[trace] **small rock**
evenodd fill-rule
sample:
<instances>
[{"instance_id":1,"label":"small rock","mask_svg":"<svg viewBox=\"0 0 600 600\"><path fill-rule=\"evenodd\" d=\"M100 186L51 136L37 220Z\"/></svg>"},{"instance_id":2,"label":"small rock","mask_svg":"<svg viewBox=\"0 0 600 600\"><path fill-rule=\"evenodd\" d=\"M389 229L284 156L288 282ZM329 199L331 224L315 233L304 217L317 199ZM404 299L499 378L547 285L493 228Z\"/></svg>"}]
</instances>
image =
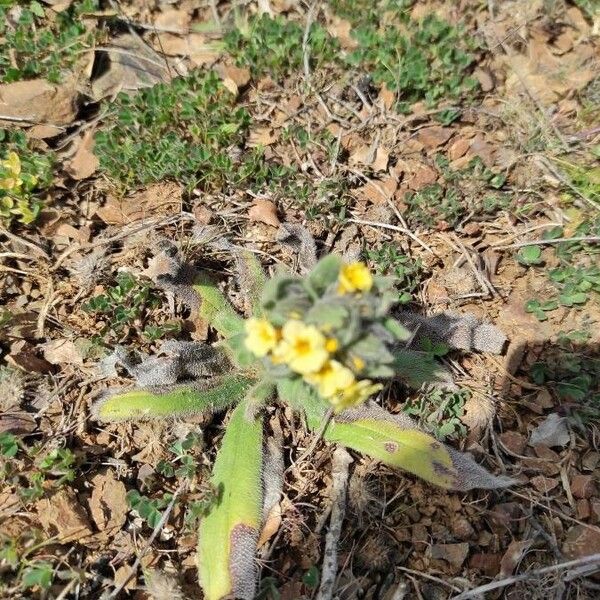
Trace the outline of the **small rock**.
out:
<instances>
[{"instance_id":1,"label":"small rock","mask_svg":"<svg viewBox=\"0 0 600 600\"><path fill-rule=\"evenodd\" d=\"M463 137L459 137L449 146L448 151L448 158L452 161L456 160L461 157L465 155L468 150L470 146L470 140Z\"/></svg>"},{"instance_id":2,"label":"small rock","mask_svg":"<svg viewBox=\"0 0 600 600\"><path fill-rule=\"evenodd\" d=\"M495 577L500 570L501 555L497 553L485 554L480 553L478 554L474 554L470 559L469 564L470 568L477 570L489 577Z\"/></svg>"},{"instance_id":3,"label":"small rock","mask_svg":"<svg viewBox=\"0 0 600 600\"><path fill-rule=\"evenodd\" d=\"M577 501L576 506L576 510L577 518L581 520L587 520L591 515L591 505L589 500L584 498Z\"/></svg>"},{"instance_id":4,"label":"small rock","mask_svg":"<svg viewBox=\"0 0 600 600\"><path fill-rule=\"evenodd\" d=\"M461 516L457 516L453 521L451 526L453 534L458 538L462 540L468 540L473 536L475 532L473 527L470 523L466 518Z\"/></svg>"},{"instance_id":5,"label":"small rock","mask_svg":"<svg viewBox=\"0 0 600 600\"><path fill-rule=\"evenodd\" d=\"M494 81L492 76L489 71L484 69L478 68L473 74L478 81L481 87L482 91L487 92L491 91L494 87Z\"/></svg>"},{"instance_id":6,"label":"small rock","mask_svg":"<svg viewBox=\"0 0 600 600\"><path fill-rule=\"evenodd\" d=\"M453 133L453 129L439 126L432 126L420 130L417 135L417 139L428 149L433 149L438 147L445 143L449 140Z\"/></svg>"},{"instance_id":7,"label":"small rock","mask_svg":"<svg viewBox=\"0 0 600 600\"><path fill-rule=\"evenodd\" d=\"M530 443L532 446L539 445L545 445L550 447L555 446L563 447L568 444L570 437L566 422L566 418L562 417L555 413L551 413L531 432Z\"/></svg>"},{"instance_id":8,"label":"small rock","mask_svg":"<svg viewBox=\"0 0 600 600\"><path fill-rule=\"evenodd\" d=\"M476 236L480 234L482 230L481 224L474 222L469 222L471 223L466 224L463 228L464 233L470 236Z\"/></svg>"},{"instance_id":9,"label":"small rock","mask_svg":"<svg viewBox=\"0 0 600 600\"><path fill-rule=\"evenodd\" d=\"M499 435L499 438L502 444L511 452L518 455L522 455L524 451L527 444L527 439L521 434L517 432L513 431L508 431Z\"/></svg>"},{"instance_id":10,"label":"small rock","mask_svg":"<svg viewBox=\"0 0 600 600\"><path fill-rule=\"evenodd\" d=\"M593 476L577 474L571 480L570 485L574 498L585 499L590 498L594 493L596 488Z\"/></svg>"},{"instance_id":11,"label":"small rock","mask_svg":"<svg viewBox=\"0 0 600 600\"><path fill-rule=\"evenodd\" d=\"M465 542L461 543L445 544L435 544L431 546L431 558L442 560L457 568L461 567L468 555L469 551L469 544Z\"/></svg>"},{"instance_id":12,"label":"small rock","mask_svg":"<svg viewBox=\"0 0 600 600\"><path fill-rule=\"evenodd\" d=\"M600 531L585 525L576 525L569 530L568 529L562 549L566 558L570 560L584 557L593 554L600 553Z\"/></svg>"},{"instance_id":13,"label":"small rock","mask_svg":"<svg viewBox=\"0 0 600 600\"><path fill-rule=\"evenodd\" d=\"M549 478L542 475L538 475L540 476L533 477L530 481L534 488L539 491L543 493L547 493L553 489L558 485L558 481L554 479Z\"/></svg>"}]
</instances>

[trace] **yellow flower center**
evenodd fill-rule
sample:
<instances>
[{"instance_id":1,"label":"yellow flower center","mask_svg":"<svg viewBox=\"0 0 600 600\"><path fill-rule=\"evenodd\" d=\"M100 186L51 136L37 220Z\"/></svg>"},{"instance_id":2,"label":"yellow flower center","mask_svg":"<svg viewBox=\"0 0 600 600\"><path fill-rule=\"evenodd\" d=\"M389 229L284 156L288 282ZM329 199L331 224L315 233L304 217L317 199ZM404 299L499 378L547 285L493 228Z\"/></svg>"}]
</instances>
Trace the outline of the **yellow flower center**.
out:
<instances>
[{"instance_id":1,"label":"yellow flower center","mask_svg":"<svg viewBox=\"0 0 600 600\"><path fill-rule=\"evenodd\" d=\"M275 362L282 362L286 364L294 371L301 374L315 373L320 370L328 357L328 353L325 347L326 340L322 333L314 326L305 324L297 320L290 320L282 327L282 340L273 351L273 358Z\"/></svg>"}]
</instances>

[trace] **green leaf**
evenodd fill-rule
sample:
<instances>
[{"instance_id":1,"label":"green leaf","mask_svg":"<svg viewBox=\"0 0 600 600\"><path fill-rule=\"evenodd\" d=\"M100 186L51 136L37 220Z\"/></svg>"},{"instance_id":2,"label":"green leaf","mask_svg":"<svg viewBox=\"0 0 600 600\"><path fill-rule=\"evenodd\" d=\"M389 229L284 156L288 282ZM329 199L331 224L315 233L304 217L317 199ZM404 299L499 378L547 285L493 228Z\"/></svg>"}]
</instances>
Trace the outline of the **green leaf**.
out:
<instances>
[{"instance_id":1,"label":"green leaf","mask_svg":"<svg viewBox=\"0 0 600 600\"><path fill-rule=\"evenodd\" d=\"M149 419L171 417L183 417L189 415L219 411L241 400L254 383L251 378L239 375L216 378L202 385L198 384L181 384L163 392L139 389L116 393L98 402L94 409L96 418L102 421L109 422L136 419Z\"/></svg>"},{"instance_id":2,"label":"green leaf","mask_svg":"<svg viewBox=\"0 0 600 600\"><path fill-rule=\"evenodd\" d=\"M34 587L39 587L45 590L51 586L53 578L53 568L50 563L43 561L39 561L29 565L23 572L21 579L22 586L27 589Z\"/></svg>"},{"instance_id":3,"label":"green leaf","mask_svg":"<svg viewBox=\"0 0 600 600\"><path fill-rule=\"evenodd\" d=\"M342 260L340 256L332 254L327 255L318 262L308 276L308 283L316 294L320 296L333 284L337 281L340 270L342 264Z\"/></svg>"},{"instance_id":4,"label":"green leaf","mask_svg":"<svg viewBox=\"0 0 600 600\"><path fill-rule=\"evenodd\" d=\"M403 349L395 352L393 366L397 377L408 383L412 387L417 389L426 383L448 387L454 386L451 374L441 364L436 361L431 353L407 349Z\"/></svg>"},{"instance_id":5,"label":"green leaf","mask_svg":"<svg viewBox=\"0 0 600 600\"><path fill-rule=\"evenodd\" d=\"M395 319L391 317L389 317L384 320L383 324L386 329L391 333L400 341L408 341L411 337L411 332L402 325Z\"/></svg>"},{"instance_id":6,"label":"green leaf","mask_svg":"<svg viewBox=\"0 0 600 600\"><path fill-rule=\"evenodd\" d=\"M517 254L517 258L518 262L522 264L527 266L540 264L542 262L541 257L541 247L537 245L532 245L530 246L526 246L520 249Z\"/></svg>"},{"instance_id":7,"label":"green leaf","mask_svg":"<svg viewBox=\"0 0 600 600\"><path fill-rule=\"evenodd\" d=\"M484 488L493 489L510 485L513 481L506 478L494 476L474 462L471 456L453 450L419 429L411 418L403 413L392 415L374 403L369 403L356 409L346 410L330 421L324 433L324 438L373 457L391 466L403 469L431 483L447 489L467 490L475 488ZM320 430L328 407L313 392L305 396L304 403L308 426L314 431Z\"/></svg>"},{"instance_id":8,"label":"green leaf","mask_svg":"<svg viewBox=\"0 0 600 600\"><path fill-rule=\"evenodd\" d=\"M195 292L199 295L201 302L199 313L200 316L208 321L210 325L216 329L220 335L227 338L243 332L243 319L238 315L233 307L227 299L208 276L204 274L200 274L196 279L192 287Z\"/></svg>"},{"instance_id":9,"label":"green leaf","mask_svg":"<svg viewBox=\"0 0 600 600\"><path fill-rule=\"evenodd\" d=\"M0 435L0 454L5 457L10 458L14 457L18 452L19 447L18 446L17 439L14 435L7 432L2 432Z\"/></svg>"},{"instance_id":10,"label":"green leaf","mask_svg":"<svg viewBox=\"0 0 600 600\"><path fill-rule=\"evenodd\" d=\"M240 288L245 297L249 299L251 308L255 316L262 314L261 299L262 293L267 282L267 278L260 262L254 253L244 250L235 253Z\"/></svg>"},{"instance_id":11,"label":"green leaf","mask_svg":"<svg viewBox=\"0 0 600 600\"><path fill-rule=\"evenodd\" d=\"M198 567L201 586L207 600L218 600L229 597L251 600L254 596L257 571L254 556L262 519L263 426L260 420L247 415L248 404L244 402L233 411L214 465L211 483L219 492L219 500L202 520L199 528Z\"/></svg>"}]
</instances>

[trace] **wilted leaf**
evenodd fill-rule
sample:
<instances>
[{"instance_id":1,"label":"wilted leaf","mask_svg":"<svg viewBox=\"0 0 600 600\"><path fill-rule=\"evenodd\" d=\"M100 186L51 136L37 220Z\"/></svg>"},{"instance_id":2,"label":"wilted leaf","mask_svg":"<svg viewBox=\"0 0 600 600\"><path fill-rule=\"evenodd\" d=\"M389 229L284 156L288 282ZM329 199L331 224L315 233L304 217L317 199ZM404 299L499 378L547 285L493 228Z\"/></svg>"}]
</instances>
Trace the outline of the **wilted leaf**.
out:
<instances>
[{"instance_id":1,"label":"wilted leaf","mask_svg":"<svg viewBox=\"0 0 600 600\"><path fill-rule=\"evenodd\" d=\"M51 536L57 535L59 543L79 541L91 535L92 533L87 513L78 501L74 491L69 488L64 488L57 491L52 495L37 502L36 507L39 519L46 533Z\"/></svg>"},{"instance_id":2,"label":"wilted leaf","mask_svg":"<svg viewBox=\"0 0 600 600\"><path fill-rule=\"evenodd\" d=\"M555 413L550 413L531 433L530 442L531 446L544 445L549 447L556 446L562 447L569 443L570 439L570 435L567 426L567 421L566 417L562 417Z\"/></svg>"},{"instance_id":3,"label":"wilted leaf","mask_svg":"<svg viewBox=\"0 0 600 600\"><path fill-rule=\"evenodd\" d=\"M198 566L200 581L207 600L220 600L226 597L233 597L248 600L254 599L257 571L255 553L261 525L262 503L262 485L263 451L262 446L263 428L260 420L246 418L247 405L243 402L233 411L214 465L211 482L220 494L219 501L201 522L199 531Z\"/></svg>"}]
</instances>

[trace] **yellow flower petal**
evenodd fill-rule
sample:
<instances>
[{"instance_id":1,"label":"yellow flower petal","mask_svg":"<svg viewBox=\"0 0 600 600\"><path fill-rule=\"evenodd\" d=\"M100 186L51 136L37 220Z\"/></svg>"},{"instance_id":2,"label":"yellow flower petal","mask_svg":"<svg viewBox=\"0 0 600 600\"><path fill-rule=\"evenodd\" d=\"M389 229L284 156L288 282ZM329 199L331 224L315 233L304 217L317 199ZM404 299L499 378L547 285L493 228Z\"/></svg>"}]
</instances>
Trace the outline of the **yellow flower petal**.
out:
<instances>
[{"instance_id":1,"label":"yellow flower petal","mask_svg":"<svg viewBox=\"0 0 600 600\"><path fill-rule=\"evenodd\" d=\"M374 384L370 379L364 379L356 382L345 389L342 393L332 397L328 400L333 404L336 412L362 404L372 395L383 388L383 384Z\"/></svg>"},{"instance_id":2,"label":"yellow flower petal","mask_svg":"<svg viewBox=\"0 0 600 600\"><path fill-rule=\"evenodd\" d=\"M353 262L342 266L338 279L338 293L343 294L359 292L368 292L372 288L373 282L373 277L367 266L361 262Z\"/></svg>"},{"instance_id":3,"label":"yellow flower petal","mask_svg":"<svg viewBox=\"0 0 600 600\"><path fill-rule=\"evenodd\" d=\"M251 351L255 356L261 357L265 356L276 347L279 337L278 333L271 323L265 319L250 318L246 321L245 325L246 337L244 342L247 349Z\"/></svg>"},{"instance_id":4,"label":"yellow flower petal","mask_svg":"<svg viewBox=\"0 0 600 600\"><path fill-rule=\"evenodd\" d=\"M306 375L305 380L309 383L318 387L319 394L323 397L328 399L342 392L353 384L355 380L352 371L337 361L329 359L317 373Z\"/></svg>"},{"instance_id":5,"label":"yellow flower petal","mask_svg":"<svg viewBox=\"0 0 600 600\"><path fill-rule=\"evenodd\" d=\"M273 358L277 362L284 362L294 371L301 374L315 373L319 371L328 358L328 353L325 347L326 340L322 333L314 326L305 324L297 320L290 320L282 327L282 340L275 350Z\"/></svg>"},{"instance_id":6,"label":"yellow flower petal","mask_svg":"<svg viewBox=\"0 0 600 600\"><path fill-rule=\"evenodd\" d=\"M338 349L339 347L339 343L337 339L333 338L328 338L326 341L326 350L331 354L335 353Z\"/></svg>"}]
</instances>

